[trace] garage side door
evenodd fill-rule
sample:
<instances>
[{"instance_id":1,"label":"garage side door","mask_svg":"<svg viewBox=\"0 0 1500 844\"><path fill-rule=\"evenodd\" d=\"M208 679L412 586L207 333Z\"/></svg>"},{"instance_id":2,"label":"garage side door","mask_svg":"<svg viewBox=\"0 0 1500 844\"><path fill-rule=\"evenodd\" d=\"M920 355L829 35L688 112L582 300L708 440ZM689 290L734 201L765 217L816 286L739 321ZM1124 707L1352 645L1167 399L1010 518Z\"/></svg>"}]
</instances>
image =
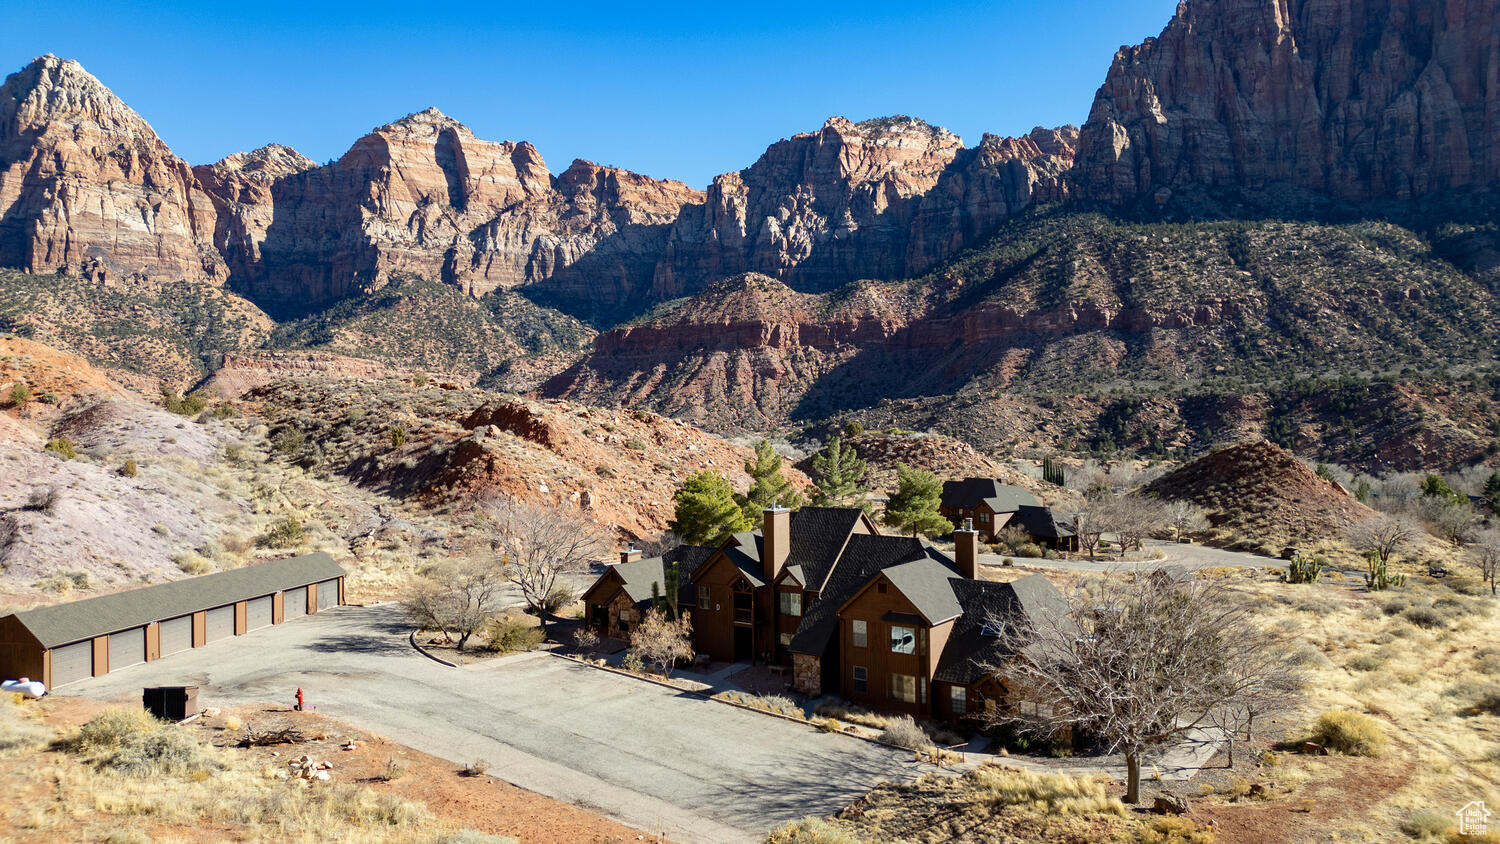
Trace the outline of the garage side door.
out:
<instances>
[{"instance_id":1,"label":"garage side door","mask_svg":"<svg viewBox=\"0 0 1500 844\"><path fill-rule=\"evenodd\" d=\"M229 605L208 610L206 614L205 635L206 642L212 642L232 637L234 633L234 605Z\"/></svg>"},{"instance_id":2,"label":"garage side door","mask_svg":"<svg viewBox=\"0 0 1500 844\"><path fill-rule=\"evenodd\" d=\"M53 688L92 677L92 641L86 641L52 649L52 678Z\"/></svg>"},{"instance_id":3,"label":"garage side door","mask_svg":"<svg viewBox=\"0 0 1500 844\"><path fill-rule=\"evenodd\" d=\"M109 671L115 671L125 667L145 662L145 648L146 640L144 628L135 628L111 634L109 638Z\"/></svg>"},{"instance_id":4,"label":"garage side door","mask_svg":"<svg viewBox=\"0 0 1500 844\"><path fill-rule=\"evenodd\" d=\"M295 589L286 590L283 601L284 611L284 620L288 620L303 617L307 614L307 587L300 587Z\"/></svg>"},{"instance_id":5,"label":"garage side door","mask_svg":"<svg viewBox=\"0 0 1500 844\"><path fill-rule=\"evenodd\" d=\"M322 610L337 606L338 600L338 582L335 578L317 584L317 609Z\"/></svg>"},{"instance_id":6,"label":"garage side door","mask_svg":"<svg viewBox=\"0 0 1500 844\"><path fill-rule=\"evenodd\" d=\"M163 656L191 649L192 643L192 621L191 616L182 616L160 622L159 626L160 646L160 651Z\"/></svg>"},{"instance_id":7,"label":"garage side door","mask_svg":"<svg viewBox=\"0 0 1500 844\"><path fill-rule=\"evenodd\" d=\"M246 630L253 630L269 626L273 623L273 596L264 596L247 602L247 615Z\"/></svg>"}]
</instances>

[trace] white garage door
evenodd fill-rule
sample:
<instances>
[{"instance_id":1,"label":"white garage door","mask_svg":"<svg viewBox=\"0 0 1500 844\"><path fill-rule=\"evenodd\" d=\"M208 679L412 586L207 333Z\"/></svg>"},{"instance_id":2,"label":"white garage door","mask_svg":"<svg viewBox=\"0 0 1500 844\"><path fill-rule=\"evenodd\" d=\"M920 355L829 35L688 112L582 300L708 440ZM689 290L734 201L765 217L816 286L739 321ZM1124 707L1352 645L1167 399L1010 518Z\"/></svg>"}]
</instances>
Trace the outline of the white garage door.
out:
<instances>
[{"instance_id":1,"label":"white garage door","mask_svg":"<svg viewBox=\"0 0 1500 844\"><path fill-rule=\"evenodd\" d=\"M234 606L230 605L208 610L206 614L205 642L213 642L234 636Z\"/></svg>"},{"instance_id":2,"label":"white garage door","mask_svg":"<svg viewBox=\"0 0 1500 844\"><path fill-rule=\"evenodd\" d=\"M191 649L192 645L192 616L182 616L161 622L159 626L160 646L160 652L162 656Z\"/></svg>"},{"instance_id":3,"label":"white garage door","mask_svg":"<svg viewBox=\"0 0 1500 844\"><path fill-rule=\"evenodd\" d=\"M145 662L145 650L146 640L144 627L133 629L111 634L109 638L109 671L115 671L125 667Z\"/></svg>"},{"instance_id":4,"label":"white garage door","mask_svg":"<svg viewBox=\"0 0 1500 844\"><path fill-rule=\"evenodd\" d=\"M338 605L338 579L331 579L317 584L317 606L319 610L327 609Z\"/></svg>"},{"instance_id":5,"label":"white garage door","mask_svg":"<svg viewBox=\"0 0 1500 844\"><path fill-rule=\"evenodd\" d=\"M93 652L92 641L85 641L52 649L52 686L56 687L92 677L92 656Z\"/></svg>"},{"instance_id":6,"label":"white garage door","mask_svg":"<svg viewBox=\"0 0 1500 844\"><path fill-rule=\"evenodd\" d=\"M284 594L284 621L302 617L307 614L307 587L300 587L295 589L287 590Z\"/></svg>"},{"instance_id":7,"label":"white garage door","mask_svg":"<svg viewBox=\"0 0 1500 844\"><path fill-rule=\"evenodd\" d=\"M247 602L247 619L246 630L253 630L269 626L273 623L273 599L270 595L254 599Z\"/></svg>"}]
</instances>

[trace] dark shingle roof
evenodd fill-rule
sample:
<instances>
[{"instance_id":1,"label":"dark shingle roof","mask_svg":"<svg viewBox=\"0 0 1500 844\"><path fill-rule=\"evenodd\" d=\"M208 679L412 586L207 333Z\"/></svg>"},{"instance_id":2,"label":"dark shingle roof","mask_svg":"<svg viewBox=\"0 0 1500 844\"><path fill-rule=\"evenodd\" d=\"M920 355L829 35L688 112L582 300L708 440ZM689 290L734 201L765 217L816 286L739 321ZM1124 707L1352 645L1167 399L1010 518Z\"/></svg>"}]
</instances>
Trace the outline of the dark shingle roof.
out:
<instances>
[{"instance_id":1,"label":"dark shingle roof","mask_svg":"<svg viewBox=\"0 0 1500 844\"><path fill-rule=\"evenodd\" d=\"M1040 506L1040 502L1029 492L1021 487L1002 484L999 480L988 478L967 478L961 481L944 481L941 498L941 506L972 510L982 501L988 503L992 510L997 513L1014 512L1023 506Z\"/></svg>"},{"instance_id":2,"label":"dark shingle roof","mask_svg":"<svg viewBox=\"0 0 1500 844\"><path fill-rule=\"evenodd\" d=\"M1026 505L1018 508L1013 523L1017 523L1031 536L1054 538L1064 538L1074 536L1074 531L1067 525L1059 521L1054 511L1047 507Z\"/></svg>"},{"instance_id":3,"label":"dark shingle roof","mask_svg":"<svg viewBox=\"0 0 1500 844\"><path fill-rule=\"evenodd\" d=\"M947 560L945 556L915 538L881 535L853 534L850 538L819 599L808 608L789 647L794 652L822 656L837 625L837 611L877 573L900 565L926 559L941 562Z\"/></svg>"},{"instance_id":4,"label":"dark shingle roof","mask_svg":"<svg viewBox=\"0 0 1500 844\"><path fill-rule=\"evenodd\" d=\"M969 685L991 673L1010 653L1000 638L986 634L985 627L995 622L1012 625L1027 618L1037 618L1040 614L1066 612L1066 599L1043 575L1032 575L1010 583L958 579L950 581L956 598L963 611L947 641L934 676L935 681Z\"/></svg>"},{"instance_id":5,"label":"dark shingle roof","mask_svg":"<svg viewBox=\"0 0 1500 844\"><path fill-rule=\"evenodd\" d=\"M14 615L45 647L54 647L163 620L344 576L345 571L324 552L266 562L233 570L20 612Z\"/></svg>"},{"instance_id":6,"label":"dark shingle roof","mask_svg":"<svg viewBox=\"0 0 1500 844\"><path fill-rule=\"evenodd\" d=\"M838 559L840 553L862 517L862 511L850 508L803 507L790 515L789 551L786 564L800 566L805 578L802 582L809 589L820 590Z\"/></svg>"},{"instance_id":7,"label":"dark shingle roof","mask_svg":"<svg viewBox=\"0 0 1500 844\"><path fill-rule=\"evenodd\" d=\"M676 562L679 568L678 599L680 604L691 599L692 591L690 580L692 574L716 549L702 546L681 545L661 556L616 564L610 568L621 577L625 593L636 603L652 600L654 584L659 595L665 596L665 569L667 564Z\"/></svg>"}]
</instances>

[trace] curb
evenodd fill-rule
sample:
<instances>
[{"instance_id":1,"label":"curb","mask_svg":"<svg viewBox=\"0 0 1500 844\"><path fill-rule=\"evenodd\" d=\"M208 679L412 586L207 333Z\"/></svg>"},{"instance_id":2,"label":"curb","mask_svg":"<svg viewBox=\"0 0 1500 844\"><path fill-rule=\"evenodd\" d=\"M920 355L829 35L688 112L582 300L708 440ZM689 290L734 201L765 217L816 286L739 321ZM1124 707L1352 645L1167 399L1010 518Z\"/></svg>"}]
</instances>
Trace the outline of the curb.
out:
<instances>
[{"instance_id":1,"label":"curb","mask_svg":"<svg viewBox=\"0 0 1500 844\"><path fill-rule=\"evenodd\" d=\"M414 630L409 634L409 641L411 646L418 652L424 656L442 665L452 668L460 668L456 664L435 655L430 652L417 643L415 636L418 631Z\"/></svg>"}]
</instances>

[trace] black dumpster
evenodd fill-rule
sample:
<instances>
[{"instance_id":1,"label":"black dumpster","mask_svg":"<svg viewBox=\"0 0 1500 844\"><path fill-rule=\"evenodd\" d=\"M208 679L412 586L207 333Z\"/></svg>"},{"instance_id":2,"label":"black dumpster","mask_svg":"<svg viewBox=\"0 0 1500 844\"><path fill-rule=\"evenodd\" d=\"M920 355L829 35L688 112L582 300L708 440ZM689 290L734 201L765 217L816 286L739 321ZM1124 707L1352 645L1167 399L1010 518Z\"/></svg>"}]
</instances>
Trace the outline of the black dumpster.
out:
<instances>
[{"instance_id":1,"label":"black dumpster","mask_svg":"<svg viewBox=\"0 0 1500 844\"><path fill-rule=\"evenodd\" d=\"M144 708L160 720L180 721L198 713L198 686L165 686L144 688L143 699Z\"/></svg>"}]
</instances>

